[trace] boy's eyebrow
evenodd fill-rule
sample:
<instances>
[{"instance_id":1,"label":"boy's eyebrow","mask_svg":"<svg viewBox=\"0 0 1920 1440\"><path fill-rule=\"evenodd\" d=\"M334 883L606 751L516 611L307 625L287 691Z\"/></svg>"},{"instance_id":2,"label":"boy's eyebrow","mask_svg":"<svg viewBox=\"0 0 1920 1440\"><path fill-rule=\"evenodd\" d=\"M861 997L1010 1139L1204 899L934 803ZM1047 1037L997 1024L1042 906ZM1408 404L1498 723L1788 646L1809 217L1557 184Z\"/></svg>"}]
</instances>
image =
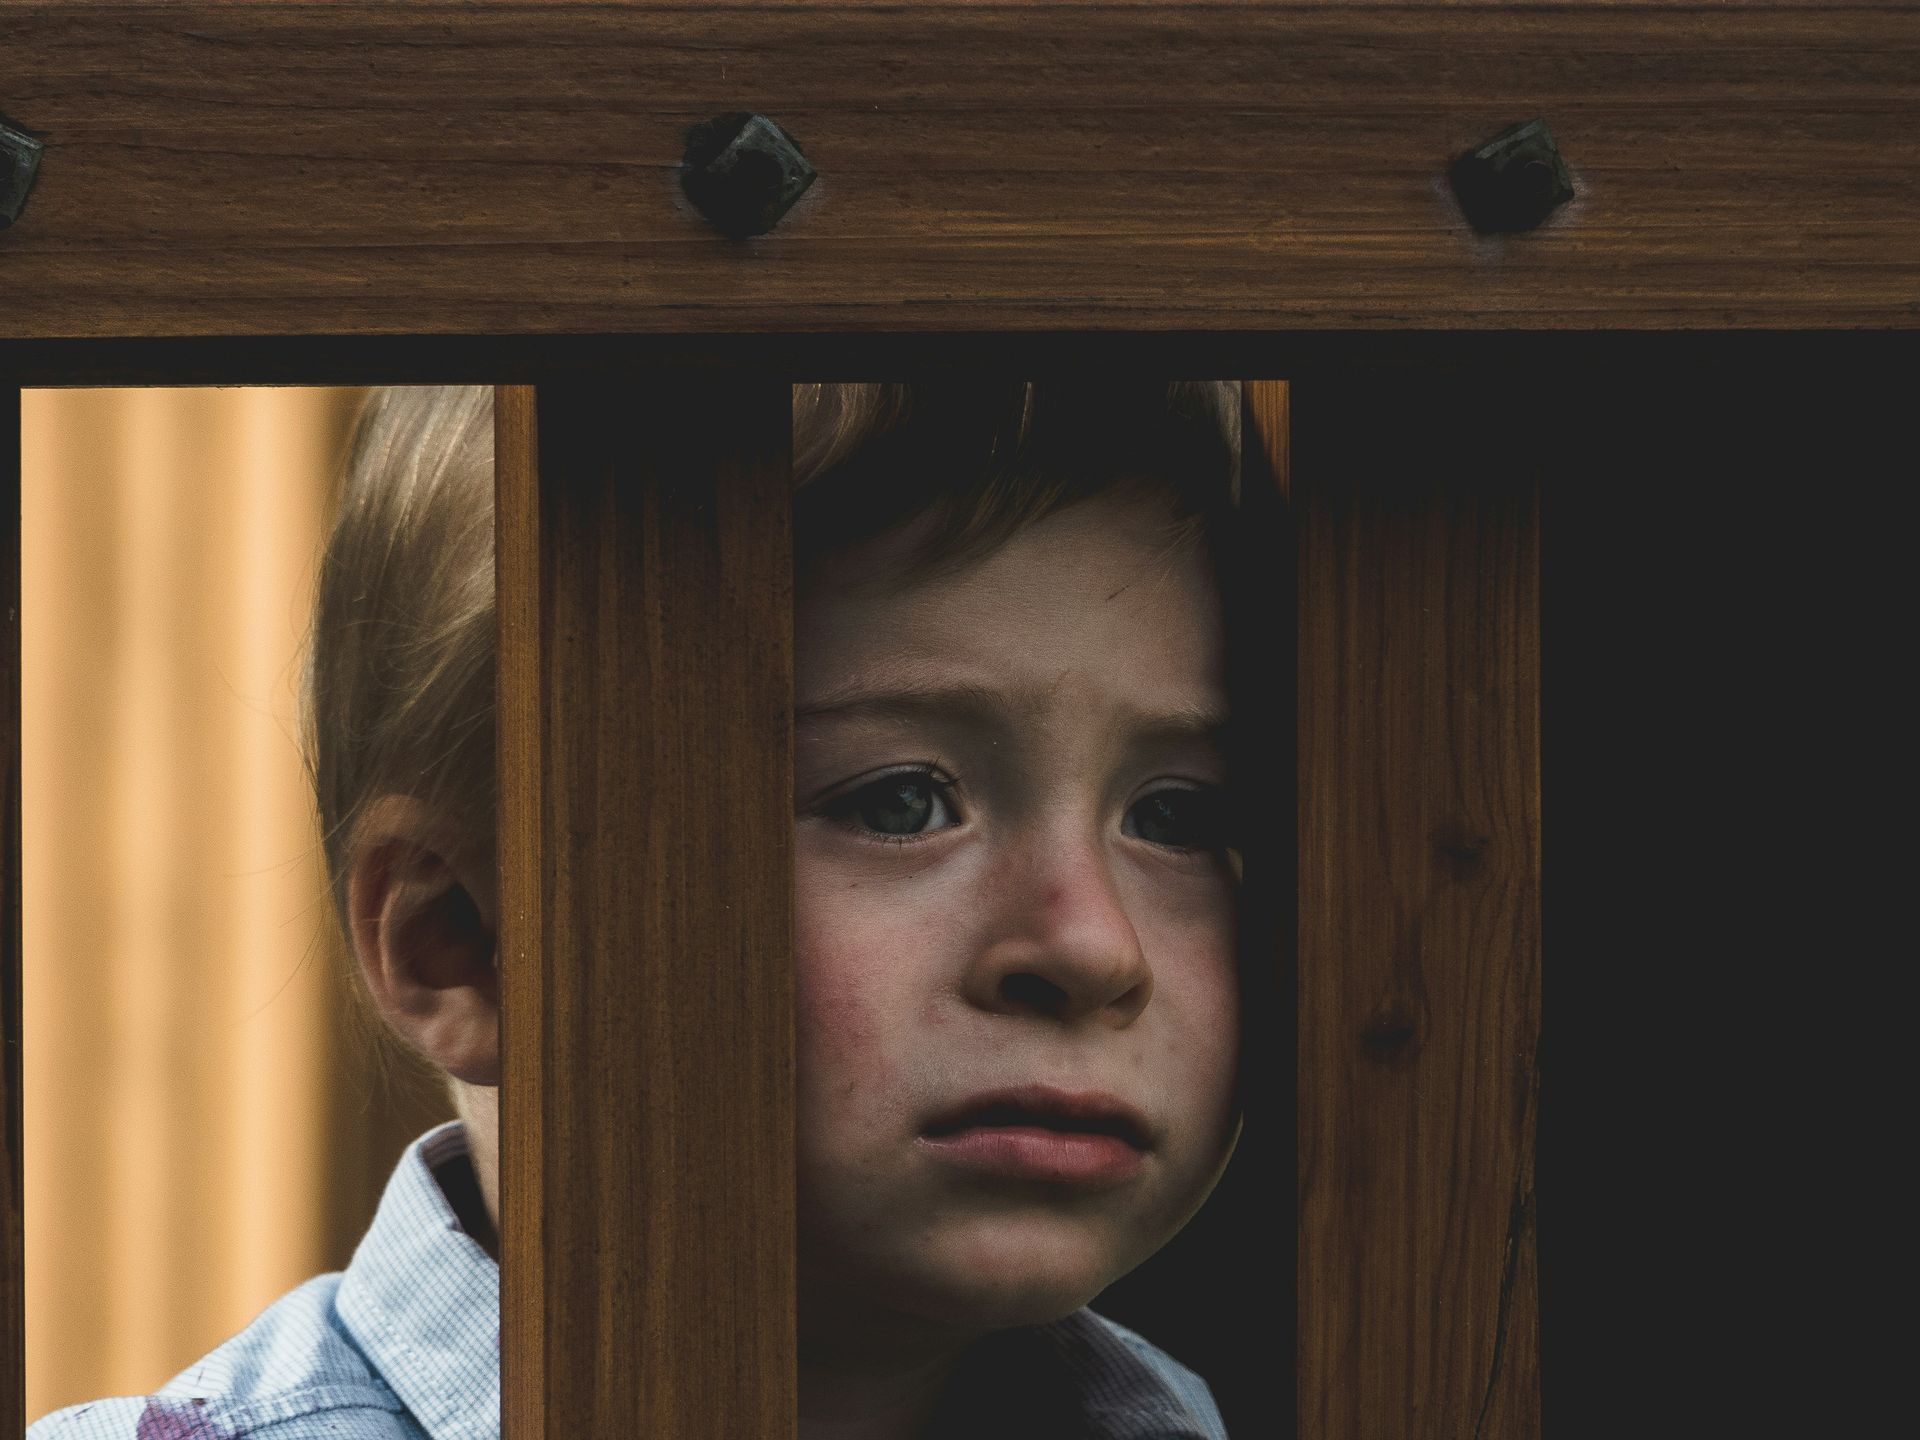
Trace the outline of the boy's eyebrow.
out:
<instances>
[{"instance_id":1,"label":"boy's eyebrow","mask_svg":"<svg viewBox=\"0 0 1920 1440\"><path fill-rule=\"evenodd\" d=\"M842 688L796 710L795 721L884 718L921 719L956 714L994 725L1043 708L1046 698L1038 692L1011 697L1005 692L969 682L917 686L864 687L857 685ZM1136 738L1147 741L1198 741L1223 748L1229 719L1224 711L1198 705L1162 710L1134 710L1127 717Z\"/></svg>"}]
</instances>

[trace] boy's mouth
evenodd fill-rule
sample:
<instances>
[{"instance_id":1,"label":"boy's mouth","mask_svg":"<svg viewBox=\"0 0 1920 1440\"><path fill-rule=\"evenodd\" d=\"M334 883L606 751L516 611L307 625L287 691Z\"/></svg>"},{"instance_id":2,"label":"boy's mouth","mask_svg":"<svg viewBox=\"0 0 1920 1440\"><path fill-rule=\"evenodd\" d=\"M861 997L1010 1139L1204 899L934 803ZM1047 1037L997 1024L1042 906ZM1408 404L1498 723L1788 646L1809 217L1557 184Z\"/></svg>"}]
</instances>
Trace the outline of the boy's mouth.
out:
<instances>
[{"instance_id":1,"label":"boy's mouth","mask_svg":"<svg viewBox=\"0 0 1920 1440\"><path fill-rule=\"evenodd\" d=\"M1036 1127L1054 1131L1115 1136L1138 1150L1149 1149L1148 1128L1141 1114L1112 1095L1096 1092L1073 1093L1044 1086L1027 1086L978 1094L936 1117L923 1132L932 1139L970 1129L1009 1127Z\"/></svg>"}]
</instances>

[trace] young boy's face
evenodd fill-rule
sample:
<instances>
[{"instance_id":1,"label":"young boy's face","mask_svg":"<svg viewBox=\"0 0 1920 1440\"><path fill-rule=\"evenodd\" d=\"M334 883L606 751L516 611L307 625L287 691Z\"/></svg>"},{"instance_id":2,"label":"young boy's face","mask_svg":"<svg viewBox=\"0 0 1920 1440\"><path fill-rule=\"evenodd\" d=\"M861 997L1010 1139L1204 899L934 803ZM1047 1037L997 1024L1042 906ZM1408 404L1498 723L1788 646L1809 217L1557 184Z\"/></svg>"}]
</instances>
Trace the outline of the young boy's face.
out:
<instances>
[{"instance_id":1,"label":"young boy's face","mask_svg":"<svg viewBox=\"0 0 1920 1440\"><path fill-rule=\"evenodd\" d=\"M803 1329L959 1335L1063 1316L1158 1249L1191 1217L1219 1177L1231 1144L1238 1027L1233 892L1217 800L1228 777L1215 730L1226 709L1219 600L1202 556L1163 560L1163 513L1149 501L1107 496L1055 513L977 563L944 578L853 589L860 579L894 574L911 535L882 538L818 567L799 603L795 865L799 1018L799 1221ZM1143 1122L1139 1145L1111 1135L1058 1133L1029 1113L990 1113L950 1134L939 1122L977 1096L1028 1087L1117 1100Z\"/></svg>"}]
</instances>

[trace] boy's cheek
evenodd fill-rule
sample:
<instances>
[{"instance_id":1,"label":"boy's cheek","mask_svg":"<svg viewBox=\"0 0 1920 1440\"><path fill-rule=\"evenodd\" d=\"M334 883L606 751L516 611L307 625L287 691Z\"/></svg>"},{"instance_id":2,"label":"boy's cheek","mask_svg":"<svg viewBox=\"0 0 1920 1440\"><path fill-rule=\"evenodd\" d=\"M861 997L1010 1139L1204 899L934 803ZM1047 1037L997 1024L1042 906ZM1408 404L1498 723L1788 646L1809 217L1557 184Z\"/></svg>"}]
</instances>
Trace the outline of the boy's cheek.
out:
<instances>
[{"instance_id":1,"label":"boy's cheek","mask_svg":"<svg viewBox=\"0 0 1920 1440\"><path fill-rule=\"evenodd\" d=\"M1154 1043L1142 1052L1143 1064L1158 1072L1144 1079L1161 1092L1187 1095L1191 1108L1186 1120L1200 1132L1226 1124L1242 1045L1237 962L1230 933L1192 932L1181 938L1169 937L1170 946L1157 970L1154 1001L1161 1008L1163 1023L1154 1031Z\"/></svg>"},{"instance_id":2,"label":"boy's cheek","mask_svg":"<svg viewBox=\"0 0 1920 1440\"><path fill-rule=\"evenodd\" d=\"M899 1073L899 1057L913 1052L946 989L936 971L953 957L927 948L926 936L950 932L951 922L927 894L903 895L899 864L885 880L834 861L832 837L797 836L795 879L795 957L796 1011L803 1088L832 1085L839 1098L849 1099L866 1086L877 1096L901 1097L907 1077Z\"/></svg>"},{"instance_id":3,"label":"boy's cheek","mask_svg":"<svg viewBox=\"0 0 1920 1440\"><path fill-rule=\"evenodd\" d=\"M807 1126L859 1109L863 1097L898 1094L900 1078L888 1038L899 1026L886 994L886 976L875 973L869 953L843 924L834 924L803 901L796 906L796 1013L798 1078L803 1105L812 1104L816 1113L802 1115L803 1137Z\"/></svg>"},{"instance_id":4,"label":"boy's cheek","mask_svg":"<svg viewBox=\"0 0 1920 1440\"><path fill-rule=\"evenodd\" d=\"M860 1075L881 1065L880 1026L856 984L835 983L842 971L815 948L801 944L797 964L796 1022L801 1085L805 1086L831 1080L835 1089L845 1092L838 1098L852 1098Z\"/></svg>"}]
</instances>

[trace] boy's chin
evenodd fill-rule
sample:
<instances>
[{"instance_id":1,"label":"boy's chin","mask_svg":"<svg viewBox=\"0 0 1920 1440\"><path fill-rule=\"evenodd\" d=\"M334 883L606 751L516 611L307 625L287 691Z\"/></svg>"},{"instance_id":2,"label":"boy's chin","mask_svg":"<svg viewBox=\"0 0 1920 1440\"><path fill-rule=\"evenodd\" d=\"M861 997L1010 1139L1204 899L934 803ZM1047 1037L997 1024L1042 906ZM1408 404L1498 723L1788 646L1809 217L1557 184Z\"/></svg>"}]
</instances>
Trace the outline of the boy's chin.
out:
<instances>
[{"instance_id":1,"label":"boy's chin","mask_svg":"<svg viewBox=\"0 0 1920 1440\"><path fill-rule=\"evenodd\" d=\"M1090 1302L1105 1286L1074 1275L1032 1275L1016 1279L920 1272L871 1275L863 1285L844 1275L829 1295L822 1295L802 1276L800 1298L800 1338L803 1357L828 1364L854 1357L869 1365L879 1356L906 1363L920 1363L999 1331L1060 1320Z\"/></svg>"},{"instance_id":2,"label":"boy's chin","mask_svg":"<svg viewBox=\"0 0 1920 1440\"><path fill-rule=\"evenodd\" d=\"M1130 1266L1082 1238L1050 1241L1044 1236L1005 1236L1000 1243L929 1247L928 1268L913 1276L914 1308L927 1317L961 1328L984 1331L1056 1321L1086 1305Z\"/></svg>"},{"instance_id":3,"label":"boy's chin","mask_svg":"<svg viewBox=\"0 0 1920 1440\"><path fill-rule=\"evenodd\" d=\"M1066 1317L1093 1299L1105 1287L1072 1277L1033 1276L996 1282L976 1277L919 1274L910 1277L894 1276L884 1287L868 1295L876 1314L892 1317L891 1324L913 1321L924 1324L926 1334L946 1336L949 1344L1017 1326L1045 1324Z\"/></svg>"},{"instance_id":4,"label":"boy's chin","mask_svg":"<svg viewBox=\"0 0 1920 1440\"><path fill-rule=\"evenodd\" d=\"M916 1228L876 1246L870 1231L857 1251L845 1236L829 1262L809 1266L803 1246L800 1282L803 1325L809 1314L830 1329L858 1333L877 1321L886 1337L911 1344L910 1331L951 1342L1013 1327L1051 1323L1081 1308L1158 1247L1146 1236L1114 1232L1062 1215L1017 1217L1002 1213Z\"/></svg>"},{"instance_id":5,"label":"boy's chin","mask_svg":"<svg viewBox=\"0 0 1920 1440\"><path fill-rule=\"evenodd\" d=\"M1063 1288L1047 1289L1035 1286L986 1294L974 1292L956 1300L953 1322L985 1333L1019 1326L1038 1325L1059 1320L1088 1304L1105 1286L1096 1285L1068 1290Z\"/></svg>"}]
</instances>

